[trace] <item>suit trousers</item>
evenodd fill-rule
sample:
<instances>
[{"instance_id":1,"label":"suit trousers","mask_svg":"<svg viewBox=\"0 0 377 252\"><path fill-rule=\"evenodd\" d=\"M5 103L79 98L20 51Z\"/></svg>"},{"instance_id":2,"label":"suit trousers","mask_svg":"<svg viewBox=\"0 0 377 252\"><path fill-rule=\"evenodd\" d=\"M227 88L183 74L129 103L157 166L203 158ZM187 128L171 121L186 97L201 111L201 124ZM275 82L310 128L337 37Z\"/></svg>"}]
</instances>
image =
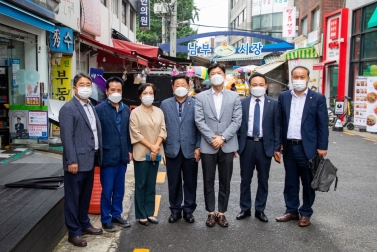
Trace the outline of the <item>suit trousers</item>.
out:
<instances>
[{"instance_id":1,"label":"suit trousers","mask_svg":"<svg viewBox=\"0 0 377 252\"><path fill-rule=\"evenodd\" d=\"M248 139L246 142L245 147L240 157L241 178L240 193L240 207L242 211L246 211L250 210L252 205L251 198L251 191L250 187L253 176L253 173L256 168L257 171L258 184L257 191L255 201L255 210L261 212L265 209L267 200L268 192L268 184L269 174L271 162L271 157L267 157L264 150L264 146L262 141L255 141Z\"/></svg>"},{"instance_id":2,"label":"suit trousers","mask_svg":"<svg viewBox=\"0 0 377 252\"><path fill-rule=\"evenodd\" d=\"M88 211L90 203L93 185L94 175L94 169L90 170L92 171L80 172L75 174L65 171L64 174L64 182L65 202L64 209L66 226L67 226L69 233L69 237L81 235L82 231L92 226L91 225L90 220L88 216Z\"/></svg>"},{"instance_id":3,"label":"suit trousers","mask_svg":"<svg viewBox=\"0 0 377 252\"><path fill-rule=\"evenodd\" d=\"M313 213L312 206L314 202L315 198L315 191L311 187L311 179L309 170L308 165L308 160L305 154L302 144L295 145L288 142L284 151L283 158L286 173L285 180L284 193L284 197L286 205L286 212L288 213L295 214L300 213L301 216L306 216L310 217ZM300 203L299 198L299 194L300 188L299 179L300 177L303 189L303 205L299 208Z\"/></svg>"},{"instance_id":4,"label":"suit trousers","mask_svg":"<svg viewBox=\"0 0 377 252\"><path fill-rule=\"evenodd\" d=\"M233 169L233 161L234 153L224 153L220 147L218 152L214 154L207 154L201 153L202 164L204 185L204 194L206 210L209 212L215 212L215 195L214 184L215 180L216 166L218 166L219 191L218 196L218 212L226 213L228 204L230 191L230 183L232 175Z\"/></svg>"},{"instance_id":5,"label":"suit trousers","mask_svg":"<svg viewBox=\"0 0 377 252\"><path fill-rule=\"evenodd\" d=\"M149 161L134 161L135 188L135 215L136 219L144 219L148 217L153 216L155 208L156 181L157 174L159 165L158 161L153 162Z\"/></svg>"},{"instance_id":6,"label":"suit trousers","mask_svg":"<svg viewBox=\"0 0 377 252\"><path fill-rule=\"evenodd\" d=\"M106 223L110 222L114 219L120 217L123 211L123 200L125 189L125 180L126 166L119 161L117 165L109 167L101 167L100 172L100 179L102 187L101 200L101 222Z\"/></svg>"},{"instance_id":7,"label":"suit trousers","mask_svg":"<svg viewBox=\"0 0 377 252\"><path fill-rule=\"evenodd\" d=\"M166 166L168 182L169 194L169 199L170 209L172 213L177 214L181 214L182 209L184 213L193 213L197 207L196 200L197 179L198 169L198 162L195 161L195 158L188 159L184 157L181 148L178 154L175 158L166 157ZM183 198L184 198L184 202L182 207ZM183 182L183 190L182 187L182 180Z\"/></svg>"}]
</instances>

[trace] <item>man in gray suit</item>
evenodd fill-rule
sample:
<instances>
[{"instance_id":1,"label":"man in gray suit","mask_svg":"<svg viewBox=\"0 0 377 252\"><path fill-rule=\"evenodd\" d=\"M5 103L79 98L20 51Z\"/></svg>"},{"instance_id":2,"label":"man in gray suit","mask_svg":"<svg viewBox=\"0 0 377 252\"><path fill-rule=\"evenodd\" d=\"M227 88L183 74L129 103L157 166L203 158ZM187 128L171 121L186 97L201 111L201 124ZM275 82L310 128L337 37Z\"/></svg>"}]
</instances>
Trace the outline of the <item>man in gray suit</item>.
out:
<instances>
[{"instance_id":1,"label":"man in gray suit","mask_svg":"<svg viewBox=\"0 0 377 252\"><path fill-rule=\"evenodd\" d=\"M236 154L238 147L237 132L241 124L242 116L241 104L239 96L237 93L227 90L223 86L225 78L225 66L214 62L208 69L208 73L212 84L212 88L201 93L196 96L195 111L195 121L198 128L201 133L201 140L200 149L202 162L204 186L204 192L206 209L209 213L205 224L209 227L215 226L216 220L221 227L228 227L228 223L224 214L227 210L230 191L230 182L233 170L233 158ZM218 167L219 187L218 202L218 215L215 214L215 197L214 184L216 169L216 164Z\"/></svg>"},{"instance_id":2,"label":"man in gray suit","mask_svg":"<svg viewBox=\"0 0 377 252\"><path fill-rule=\"evenodd\" d=\"M172 87L175 96L167 99L162 102L160 107L164 114L167 133L167 137L164 143L164 148L166 159L166 167L168 180L169 194L169 199L171 214L168 221L172 224L182 218L182 210L185 221L189 223L194 223L195 221L193 214L197 206L196 201L197 176L198 170L198 162L200 159L200 134L195 124L195 116L194 112L195 100L188 96L189 83L189 79L183 75L177 75L172 78Z\"/></svg>"},{"instance_id":3,"label":"man in gray suit","mask_svg":"<svg viewBox=\"0 0 377 252\"><path fill-rule=\"evenodd\" d=\"M74 97L62 107L59 113L60 133L63 146L63 159L64 179L65 201L64 211L65 213L65 220L69 233L68 241L75 246L83 247L88 244L80 235L85 234L99 235L102 234L102 229L94 228L91 224L88 216L88 212L93 184L94 174L94 166L101 165L102 153L102 140L101 125L95 110L88 99L92 92L92 85L91 78L84 74L77 74L74 78L73 83Z\"/></svg>"}]
</instances>

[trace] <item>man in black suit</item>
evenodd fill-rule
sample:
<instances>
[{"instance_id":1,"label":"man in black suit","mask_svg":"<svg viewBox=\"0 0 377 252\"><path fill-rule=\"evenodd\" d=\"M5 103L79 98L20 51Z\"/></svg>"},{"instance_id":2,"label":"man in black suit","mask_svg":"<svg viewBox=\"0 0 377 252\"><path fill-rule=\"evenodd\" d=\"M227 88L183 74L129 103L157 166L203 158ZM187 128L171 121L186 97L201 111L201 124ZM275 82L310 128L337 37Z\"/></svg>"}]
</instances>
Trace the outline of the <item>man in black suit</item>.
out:
<instances>
[{"instance_id":1,"label":"man in black suit","mask_svg":"<svg viewBox=\"0 0 377 252\"><path fill-rule=\"evenodd\" d=\"M16 133L22 133L22 132L24 129L24 125L25 124L21 123L21 118L19 117L17 117L17 123L15 125Z\"/></svg>"},{"instance_id":2,"label":"man in black suit","mask_svg":"<svg viewBox=\"0 0 377 252\"><path fill-rule=\"evenodd\" d=\"M271 160L274 155L280 156L280 106L278 101L267 96L265 94L268 87L265 76L256 72L250 78L250 90L251 96L241 100L242 108L242 122L239 131L239 149L241 173L240 204L241 211L235 219L240 220L251 215L251 193L250 186L253 174L255 168L258 173L258 187L255 202L255 217L264 222L268 222L268 217L264 214L268 193L268 182Z\"/></svg>"}]
</instances>

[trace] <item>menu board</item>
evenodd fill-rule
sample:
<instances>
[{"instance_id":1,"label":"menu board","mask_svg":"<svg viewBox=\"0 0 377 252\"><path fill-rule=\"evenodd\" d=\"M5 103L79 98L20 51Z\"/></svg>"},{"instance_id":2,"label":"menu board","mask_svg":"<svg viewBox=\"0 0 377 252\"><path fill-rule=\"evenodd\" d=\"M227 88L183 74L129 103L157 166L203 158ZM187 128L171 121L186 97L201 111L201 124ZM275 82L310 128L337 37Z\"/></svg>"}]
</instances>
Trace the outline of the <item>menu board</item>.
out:
<instances>
[{"instance_id":1,"label":"menu board","mask_svg":"<svg viewBox=\"0 0 377 252\"><path fill-rule=\"evenodd\" d=\"M366 121L367 129L365 129L369 132L377 132L377 122L376 124L377 118L377 77L369 77L368 80L367 91L366 98L366 102L368 103L367 107L366 116Z\"/></svg>"},{"instance_id":2,"label":"menu board","mask_svg":"<svg viewBox=\"0 0 377 252\"><path fill-rule=\"evenodd\" d=\"M367 126L367 122L366 121L368 102L367 101L367 93L368 77L357 77L356 80L354 93L354 125L357 126Z\"/></svg>"}]
</instances>

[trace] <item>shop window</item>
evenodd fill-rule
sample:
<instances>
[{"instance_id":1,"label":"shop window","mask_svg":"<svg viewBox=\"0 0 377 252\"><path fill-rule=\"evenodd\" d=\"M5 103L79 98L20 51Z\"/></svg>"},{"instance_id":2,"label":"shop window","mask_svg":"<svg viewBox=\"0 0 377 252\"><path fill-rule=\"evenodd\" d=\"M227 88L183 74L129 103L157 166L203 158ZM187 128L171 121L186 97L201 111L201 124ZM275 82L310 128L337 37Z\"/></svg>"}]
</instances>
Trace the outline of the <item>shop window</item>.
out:
<instances>
[{"instance_id":1,"label":"shop window","mask_svg":"<svg viewBox=\"0 0 377 252\"><path fill-rule=\"evenodd\" d=\"M308 31L307 27L308 25L308 21L307 17L306 17L302 19L301 22L301 34L305 36L307 35Z\"/></svg>"},{"instance_id":2,"label":"shop window","mask_svg":"<svg viewBox=\"0 0 377 252\"><path fill-rule=\"evenodd\" d=\"M126 24L126 2L124 1L122 1L122 22L125 26Z\"/></svg>"},{"instance_id":3,"label":"shop window","mask_svg":"<svg viewBox=\"0 0 377 252\"><path fill-rule=\"evenodd\" d=\"M377 76L377 62L375 59L374 61L370 61L361 63L361 71L360 75L365 76Z\"/></svg>"},{"instance_id":4,"label":"shop window","mask_svg":"<svg viewBox=\"0 0 377 252\"><path fill-rule=\"evenodd\" d=\"M260 20L261 16L253 16L252 19L252 30L260 30L261 28L261 24Z\"/></svg>"},{"instance_id":5,"label":"shop window","mask_svg":"<svg viewBox=\"0 0 377 252\"><path fill-rule=\"evenodd\" d=\"M319 20L320 14L320 10L319 5L312 13L312 20L311 27L311 31L314 31L318 29L319 28L319 24L320 18Z\"/></svg>"},{"instance_id":6,"label":"shop window","mask_svg":"<svg viewBox=\"0 0 377 252\"><path fill-rule=\"evenodd\" d=\"M129 29L132 31L134 31L134 22L135 16L133 11L131 9L130 12L130 25Z\"/></svg>"},{"instance_id":7,"label":"shop window","mask_svg":"<svg viewBox=\"0 0 377 252\"><path fill-rule=\"evenodd\" d=\"M368 29L368 22L370 21L377 7L377 3L375 3L373 4L368 6L363 9L363 31L369 30ZM377 27L371 27L369 29L373 29L377 28Z\"/></svg>"},{"instance_id":8,"label":"shop window","mask_svg":"<svg viewBox=\"0 0 377 252\"><path fill-rule=\"evenodd\" d=\"M282 30L283 14L282 12L278 13L274 13L272 16L272 30Z\"/></svg>"},{"instance_id":9,"label":"shop window","mask_svg":"<svg viewBox=\"0 0 377 252\"><path fill-rule=\"evenodd\" d=\"M377 49L376 51L377 45L377 32L370 32L372 33L367 33L362 36L362 48L363 52L362 53L362 57L363 59L370 58L377 58Z\"/></svg>"},{"instance_id":10,"label":"shop window","mask_svg":"<svg viewBox=\"0 0 377 252\"><path fill-rule=\"evenodd\" d=\"M261 29L264 30L271 30L272 26L272 14L264 14L266 15L261 15ZM278 15L276 14L274 13L274 15Z\"/></svg>"},{"instance_id":11,"label":"shop window","mask_svg":"<svg viewBox=\"0 0 377 252\"><path fill-rule=\"evenodd\" d=\"M359 35L352 37L352 49L351 47L352 53L351 53L352 55L352 60L356 60L359 59L360 51L360 35Z\"/></svg>"},{"instance_id":12,"label":"shop window","mask_svg":"<svg viewBox=\"0 0 377 252\"><path fill-rule=\"evenodd\" d=\"M360 33L361 16L361 9L357 9L359 10L354 11L353 16L353 23L352 32L353 34L357 34Z\"/></svg>"},{"instance_id":13,"label":"shop window","mask_svg":"<svg viewBox=\"0 0 377 252\"><path fill-rule=\"evenodd\" d=\"M112 0L112 4L111 6L112 12L117 18L118 16L118 0Z\"/></svg>"}]
</instances>

